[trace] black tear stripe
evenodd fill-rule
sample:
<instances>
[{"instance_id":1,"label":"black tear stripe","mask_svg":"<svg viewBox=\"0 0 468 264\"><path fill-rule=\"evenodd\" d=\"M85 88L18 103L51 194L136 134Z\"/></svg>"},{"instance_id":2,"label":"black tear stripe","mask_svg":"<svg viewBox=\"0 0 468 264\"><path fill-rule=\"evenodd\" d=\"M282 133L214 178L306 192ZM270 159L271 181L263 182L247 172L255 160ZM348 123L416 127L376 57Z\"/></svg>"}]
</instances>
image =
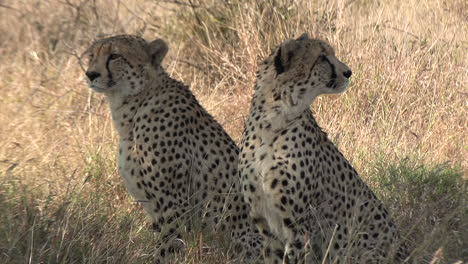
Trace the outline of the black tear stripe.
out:
<instances>
[{"instance_id":1,"label":"black tear stripe","mask_svg":"<svg viewBox=\"0 0 468 264\"><path fill-rule=\"evenodd\" d=\"M274 63L275 69L278 75L284 72L285 70L283 64L282 66L281 55L281 46L278 50L277 54L274 59Z\"/></svg>"},{"instance_id":2,"label":"black tear stripe","mask_svg":"<svg viewBox=\"0 0 468 264\"><path fill-rule=\"evenodd\" d=\"M109 65L111 60L111 56L109 56L106 62L106 69L108 72L108 77L110 81L111 81L113 77L112 78L112 74L110 70Z\"/></svg>"},{"instance_id":3,"label":"black tear stripe","mask_svg":"<svg viewBox=\"0 0 468 264\"><path fill-rule=\"evenodd\" d=\"M330 77L330 81L325 85L329 88L330 88L335 84L337 76L335 66L330 62L326 56L323 56L323 58L330 66L332 70L331 76Z\"/></svg>"}]
</instances>

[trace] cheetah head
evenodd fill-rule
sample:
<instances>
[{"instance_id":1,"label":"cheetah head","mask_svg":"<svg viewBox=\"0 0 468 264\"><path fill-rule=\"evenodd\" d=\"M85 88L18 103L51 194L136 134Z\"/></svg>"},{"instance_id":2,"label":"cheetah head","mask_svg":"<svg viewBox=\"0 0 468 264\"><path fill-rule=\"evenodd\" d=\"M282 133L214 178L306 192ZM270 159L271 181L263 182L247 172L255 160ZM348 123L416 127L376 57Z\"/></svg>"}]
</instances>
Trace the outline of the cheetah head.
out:
<instances>
[{"instance_id":1,"label":"cheetah head","mask_svg":"<svg viewBox=\"0 0 468 264\"><path fill-rule=\"evenodd\" d=\"M279 101L289 107L293 107L308 108L314 99L321 94L341 93L345 91L352 73L349 67L336 58L333 48L325 42L317 39L312 39L305 33L297 39L286 40L281 44L265 62L259 71L259 76L260 82L269 82L265 87L271 87L269 91L263 91L263 93L268 93L273 102ZM261 76L262 74L266 76L263 81ZM258 88L263 85L257 85Z\"/></svg>"},{"instance_id":2,"label":"cheetah head","mask_svg":"<svg viewBox=\"0 0 468 264\"><path fill-rule=\"evenodd\" d=\"M168 46L162 39L158 39L149 43L140 37L128 35L121 35L99 40L93 43L88 50L89 58L89 65L86 74L89 86L94 90L101 93L107 94L134 95L139 93L152 82L155 77L155 71L160 65L168 50Z\"/></svg>"}]
</instances>

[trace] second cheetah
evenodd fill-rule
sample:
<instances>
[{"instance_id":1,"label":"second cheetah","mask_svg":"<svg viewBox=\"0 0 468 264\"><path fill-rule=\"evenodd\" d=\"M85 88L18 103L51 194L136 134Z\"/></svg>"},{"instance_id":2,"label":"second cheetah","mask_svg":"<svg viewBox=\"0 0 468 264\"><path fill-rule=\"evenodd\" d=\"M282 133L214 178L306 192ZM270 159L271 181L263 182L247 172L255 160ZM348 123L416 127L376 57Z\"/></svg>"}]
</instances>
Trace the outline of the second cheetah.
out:
<instances>
[{"instance_id":1,"label":"second cheetah","mask_svg":"<svg viewBox=\"0 0 468 264\"><path fill-rule=\"evenodd\" d=\"M311 104L317 96L323 94L340 93L345 91L352 73L350 69L336 58L333 48L323 41L311 39L305 34L298 39L285 41L260 65L250 112L242 139L239 168L245 199L251 207L250 214L264 238L264 255L266 263L353 263L384 263L402 260L406 255L404 247L400 247L401 242L395 224L381 202L361 179L356 171L318 125L310 109Z\"/></svg>"}]
</instances>

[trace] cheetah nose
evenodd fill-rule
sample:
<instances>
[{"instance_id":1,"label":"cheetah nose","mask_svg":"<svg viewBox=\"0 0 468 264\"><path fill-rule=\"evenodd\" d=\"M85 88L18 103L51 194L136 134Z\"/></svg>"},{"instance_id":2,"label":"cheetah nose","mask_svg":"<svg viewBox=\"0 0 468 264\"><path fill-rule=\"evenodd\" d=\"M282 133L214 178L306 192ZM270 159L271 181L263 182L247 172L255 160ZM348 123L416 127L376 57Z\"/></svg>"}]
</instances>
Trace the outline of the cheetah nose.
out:
<instances>
[{"instance_id":1,"label":"cheetah nose","mask_svg":"<svg viewBox=\"0 0 468 264\"><path fill-rule=\"evenodd\" d=\"M344 77L349 78L351 77L352 73L352 71L350 70L343 72Z\"/></svg>"},{"instance_id":2,"label":"cheetah nose","mask_svg":"<svg viewBox=\"0 0 468 264\"><path fill-rule=\"evenodd\" d=\"M100 77L101 74L97 72L93 72L95 71L91 72L86 72L86 76L88 77L91 82L97 78Z\"/></svg>"}]
</instances>

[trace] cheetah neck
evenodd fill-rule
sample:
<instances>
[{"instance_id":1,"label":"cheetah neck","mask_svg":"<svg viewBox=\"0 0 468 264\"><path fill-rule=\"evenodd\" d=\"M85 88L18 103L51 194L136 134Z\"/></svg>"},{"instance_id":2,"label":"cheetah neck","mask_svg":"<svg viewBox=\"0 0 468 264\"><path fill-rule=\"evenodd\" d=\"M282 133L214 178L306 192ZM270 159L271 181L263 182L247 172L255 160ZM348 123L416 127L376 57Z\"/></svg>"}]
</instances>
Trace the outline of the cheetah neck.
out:
<instances>
[{"instance_id":1,"label":"cheetah neck","mask_svg":"<svg viewBox=\"0 0 468 264\"><path fill-rule=\"evenodd\" d=\"M301 109L291 104L288 100L278 99L273 95L273 91L276 84L272 78L258 78L255 89L255 93L252 99L251 109L250 113L254 113L250 117L255 124L266 134L276 134L280 131L292 125L299 120L303 119L304 115L312 115L309 108L305 109Z\"/></svg>"},{"instance_id":2,"label":"cheetah neck","mask_svg":"<svg viewBox=\"0 0 468 264\"><path fill-rule=\"evenodd\" d=\"M255 94L252 100L252 110L256 113L263 113L263 115L259 122L264 122L267 127L271 127L271 131L277 131L289 126L302 116L310 109L310 104L314 101L315 97L306 105L302 103L300 105L296 100L292 100L292 95L286 92L284 92L289 90L285 83L279 83L275 72L271 70L265 70L265 66L259 70L263 74L258 74L255 89Z\"/></svg>"},{"instance_id":3,"label":"cheetah neck","mask_svg":"<svg viewBox=\"0 0 468 264\"><path fill-rule=\"evenodd\" d=\"M311 132L315 134L317 138L322 138L327 136L319 127L310 109L309 108L299 113L283 111L286 107L279 105L274 105L266 106L262 97L257 94L253 98L251 113L254 113L249 118L247 125L259 133L259 136L263 139L264 143L271 143L275 141L278 135L287 130L293 129L300 126L308 126L312 128ZM255 125L255 128L251 127Z\"/></svg>"},{"instance_id":4,"label":"cheetah neck","mask_svg":"<svg viewBox=\"0 0 468 264\"><path fill-rule=\"evenodd\" d=\"M120 136L121 140L125 140L132 141L133 135L134 117L138 110L144 102L146 98L150 98L154 94L158 93L162 89L163 85L174 80L161 68L161 71L156 72L153 79L143 91L135 95L129 95L123 96L119 94L109 94L108 99L114 125Z\"/></svg>"},{"instance_id":5,"label":"cheetah neck","mask_svg":"<svg viewBox=\"0 0 468 264\"><path fill-rule=\"evenodd\" d=\"M278 135L285 131L303 126L308 127L307 131L312 132L314 140L322 141L328 138L325 132L320 128L313 115L310 107L304 108L293 105L287 100L276 100L273 95L274 88L278 85L275 80L274 74L270 71L263 71L263 76L258 75L256 84L254 97L252 99L249 121L246 126L258 132L264 143L271 144L277 139Z\"/></svg>"}]
</instances>

